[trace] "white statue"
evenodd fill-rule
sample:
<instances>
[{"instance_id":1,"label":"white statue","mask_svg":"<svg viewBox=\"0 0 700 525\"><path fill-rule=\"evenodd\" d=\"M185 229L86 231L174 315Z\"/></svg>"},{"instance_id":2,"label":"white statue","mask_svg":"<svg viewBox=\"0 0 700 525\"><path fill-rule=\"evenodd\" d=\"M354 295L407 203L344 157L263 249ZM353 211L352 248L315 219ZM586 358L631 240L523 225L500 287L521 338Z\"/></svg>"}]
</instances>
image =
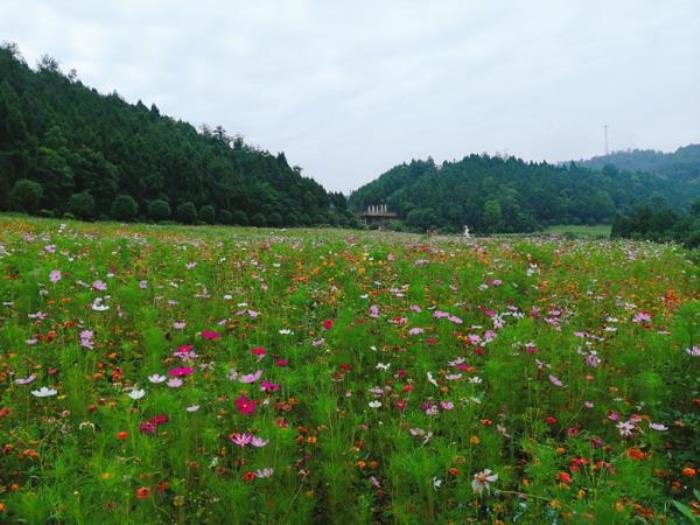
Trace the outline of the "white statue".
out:
<instances>
[{"instance_id":1,"label":"white statue","mask_svg":"<svg viewBox=\"0 0 700 525\"><path fill-rule=\"evenodd\" d=\"M463 234L464 238L469 239L470 237L470 231L468 226L466 224L464 227L464 232Z\"/></svg>"}]
</instances>

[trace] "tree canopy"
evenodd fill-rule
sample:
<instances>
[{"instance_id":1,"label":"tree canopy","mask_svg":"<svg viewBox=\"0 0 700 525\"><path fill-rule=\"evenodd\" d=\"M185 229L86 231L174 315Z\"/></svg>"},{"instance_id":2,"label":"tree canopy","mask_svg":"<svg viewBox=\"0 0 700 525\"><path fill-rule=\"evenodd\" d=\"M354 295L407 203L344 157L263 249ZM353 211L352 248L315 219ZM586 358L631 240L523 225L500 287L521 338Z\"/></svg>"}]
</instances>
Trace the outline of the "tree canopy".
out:
<instances>
[{"instance_id":1,"label":"tree canopy","mask_svg":"<svg viewBox=\"0 0 700 525\"><path fill-rule=\"evenodd\" d=\"M289 218L306 217L309 223L332 223L347 224L352 221L342 194L329 193L313 179L302 176L299 168L290 167L283 153L276 155L246 144L240 135L231 135L222 127L196 129L191 124L162 115L155 105L148 107L139 101L135 104L127 103L116 91L106 96L84 85L74 72L63 74L57 61L48 55L43 56L34 70L25 63L14 44L5 44L0 49L0 210L15 209L59 216L68 212L82 218L131 218L131 198L137 207L133 219L165 219L171 215L192 221L200 217L207 222L219 220L242 223L255 216L260 224L286 225Z\"/></svg>"}]
</instances>

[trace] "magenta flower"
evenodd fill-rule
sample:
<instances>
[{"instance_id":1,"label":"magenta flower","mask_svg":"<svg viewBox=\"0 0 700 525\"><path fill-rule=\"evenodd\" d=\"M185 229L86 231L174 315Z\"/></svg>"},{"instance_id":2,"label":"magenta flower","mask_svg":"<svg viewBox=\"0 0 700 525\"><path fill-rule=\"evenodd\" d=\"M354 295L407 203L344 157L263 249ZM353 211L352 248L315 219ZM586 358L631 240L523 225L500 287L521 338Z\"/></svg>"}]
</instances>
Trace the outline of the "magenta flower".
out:
<instances>
[{"instance_id":1,"label":"magenta flower","mask_svg":"<svg viewBox=\"0 0 700 525\"><path fill-rule=\"evenodd\" d=\"M176 377L180 377L192 375L194 372L194 368L190 367L180 367L169 370L168 374L171 376Z\"/></svg>"},{"instance_id":2,"label":"magenta flower","mask_svg":"<svg viewBox=\"0 0 700 525\"><path fill-rule=\"evenodd\" d=\"M204 330L200 333L202 337L208 340L216 340L221 338L221 334L215 331L208 330Z\"/></svg>"},{"instance_id":3,"label":"magenta flower","mask_svg":"<svg viewBox=\"0 0 700 525\"><path fill-rule=\"evenodd\" d=\"M250 399L245 396L240 396L235 402L236 406L241 414L246 415L251 415L255 412L256 406L255 401Z\"/></svg>"},{"instance_id":4,"label":"magenta flower","mask_svg":"<svg viewBox=\"0 0 700 525\"><path fill-rule=\"evenodd\" d=\"M261 383L261 391L268 392L272 392L277 391L281 388L279 384L274 384L267 380L263 380Z\"/></svg>"},{"instance_id":5,"label":"magenta flower","mask_svg":"<svg viewBox=\"0 0 700 525\"><path fill-rule=\"evenodd\" d=\"M234 433L231 437L232 443L237 446L244 447L251 443L253 439L253 435L246 433Z\"/></svg>"},{"instance_id":6,"label":"magenta flower","mask_svg":"<svg viewBox=\"0 0 700 525\"><path fill-rule=\"evenodd\" d=\"M372 305L370 308L369 312L369 316L372 318L378 318L379 316L379 307L376 305Z\"/></svg>"}]
</instances>

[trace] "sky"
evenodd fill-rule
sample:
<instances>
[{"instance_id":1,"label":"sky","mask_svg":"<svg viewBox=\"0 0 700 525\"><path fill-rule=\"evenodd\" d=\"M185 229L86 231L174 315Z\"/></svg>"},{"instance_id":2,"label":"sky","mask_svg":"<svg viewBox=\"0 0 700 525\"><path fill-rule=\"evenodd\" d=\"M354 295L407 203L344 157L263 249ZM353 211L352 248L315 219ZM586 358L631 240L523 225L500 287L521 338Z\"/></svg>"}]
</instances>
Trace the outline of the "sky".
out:
<instances>
[{"instance_id":1,"label":"sky","mask_svg":"<svg viewBox=\"0 0 700 525\"><path fill-rule=\"evenodd\" d=\"M525 2L494 0L354 0L350 3L333 0L0 0L0 40L15 42L30 65L46 52L58 60L64 72L75 68L82 82L107 94L115 90L129 102L155 103L162 113L199 125L222 126L231 134L241 134L247 142L274 153L284 151L288 160L330 190L350 192L401 162L432 156L437 162L459 159L472 153L509 154L528 160L558 162L604 154L604 124L608 124L610 150L635 148L671 151L682 145L700 142L700 0L533 0Z\"/></svg>"}]
</instances>

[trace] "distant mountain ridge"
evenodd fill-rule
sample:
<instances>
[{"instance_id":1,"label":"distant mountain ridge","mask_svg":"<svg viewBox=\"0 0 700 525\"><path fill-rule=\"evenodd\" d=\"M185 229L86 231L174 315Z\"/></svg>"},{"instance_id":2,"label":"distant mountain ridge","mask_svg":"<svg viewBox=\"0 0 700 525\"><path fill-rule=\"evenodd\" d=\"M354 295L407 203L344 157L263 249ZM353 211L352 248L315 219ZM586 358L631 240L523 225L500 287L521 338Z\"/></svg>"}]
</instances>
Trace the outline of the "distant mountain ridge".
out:
<instances>
[{"instance_id":1,"label":"distant mountain ridge","mask_svg":"<svg viewBox=\"0 0 700 525\"><path fill-rule=\"evenodd\" d=\"M644 172L666 177L678 177L686 179L700 179L700 144L691 144L679 148L674 152L666 153L653 150L641 150L637 149L613 152L607 155L597 156L587 160L576 161L579 165L595 169L603 169L605 165L612 165L621 170L635 172Z\"/></svg>"},{"instance_id":2,"label":"distant mountain ridge","mask_svg":"<svg viewBox=\"0 0 700 525\"><path fill-rule=\"evenodd\" d=\"M352 210L361 210L369 205L385 203L398 214L408 227L421 230L434 229L457 232L465 225L478 232L527 232L552 224L586 224L609 223L617 213L628 213L642 206L686 210L695 198L700 197L700 188L693 161L697 146L680 149L682 157L692 159L681 165L683 169L674 170L675 163L663 160L654 174L638 170L619 169L609 162L603 162L599 170L584 166L585 162L557 166L552 164L528 162L515 158L492 157L487 155L471 155L459 160L436 165L432 159L416 160L396 166L351 194L349 204Z\"/></svg>"}]
</instances>

